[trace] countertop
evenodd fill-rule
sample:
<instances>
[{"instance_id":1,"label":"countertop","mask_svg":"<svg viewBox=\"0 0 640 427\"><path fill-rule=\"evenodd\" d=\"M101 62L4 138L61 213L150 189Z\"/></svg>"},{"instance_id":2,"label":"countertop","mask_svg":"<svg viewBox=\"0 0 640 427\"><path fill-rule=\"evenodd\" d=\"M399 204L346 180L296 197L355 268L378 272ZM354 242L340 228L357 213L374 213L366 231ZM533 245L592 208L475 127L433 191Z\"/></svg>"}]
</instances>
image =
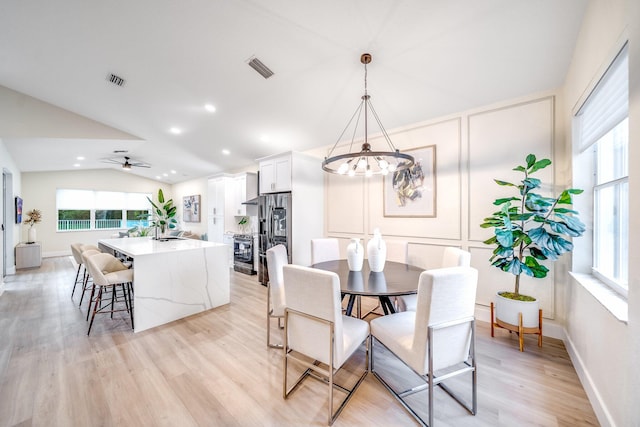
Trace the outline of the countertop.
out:
<instances>
[{"instance_id":1,"label":"countertop","mask_svg":"<svg viewBox=\"0 0 640 427\"><path fill-rule=\"evenodd\" d=\"M126 238L102 239L98 242L128 256L133 257L153 254L197 249L209 247L224 246L224 244L192 239L171 239L166 241L158 240L154 240L149 237L130 237Z\"/></svg>"}]
</instances>

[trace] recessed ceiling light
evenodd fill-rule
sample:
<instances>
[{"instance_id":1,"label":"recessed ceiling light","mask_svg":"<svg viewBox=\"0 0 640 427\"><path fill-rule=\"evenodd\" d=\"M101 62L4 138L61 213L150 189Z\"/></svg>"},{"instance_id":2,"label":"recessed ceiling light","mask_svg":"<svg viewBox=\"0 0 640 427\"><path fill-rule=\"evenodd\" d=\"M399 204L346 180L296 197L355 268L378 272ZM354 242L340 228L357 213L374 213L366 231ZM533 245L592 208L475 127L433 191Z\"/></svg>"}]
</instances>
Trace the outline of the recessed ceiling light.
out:
<instances>
[{"instance_id":1,"label":"recessed ceiling light","mask_svg":"<svg viewBox=\"0 0 640 427\"><path fill-rule=\"evenodd\" d=\"M78 156L76 159L80 161L85 159L85 157L83 156Z\"/></svg>"},{"instance_id":2,"label":"recessed ceiling light","mask_svg":"<svg viewBox=\"0 0 640 427\"><path fill-rule=\"evenodd\" d=\"M216 111L216 107L214 105L210 104L205 104L204 106L205 110L212 113Z\"/></svg>"},{"instance_id":3,"label":"recessed ceiling light","mask_svg":"<svg viewBox=\"0 0 640 427\"><path fill-rule=\"evenodd\" d=\"M156 179L161 180L161 177L160 176L156 176Z\"/></svg>"},{"instance_id":4,"label":"recessed ceiling light","mask_svg":"<svg viewBox=\"0 0 640 427\"><path fill-rule=\"evenodd\" d=\"M165 177L168 177L169 175L167 173L163 173L164 178Z\"/></svg>"},{"instance_id":5,"label":"recessed ceiling light","mask_svg":"<svg viewBox=\"0 0 640 427\"><path fill-rule=\"evenodd\" d=\"M228 155L230 154L230 151L227 149L223 149L221 152L223 153L221 154Z\"/></svg>"},{"instance_id":6,"label":"recessed ceiling light","mask_svg":"<svg viewBox=\"0 0 640 427\"><path fill-rule=\"evenodd\" d=\"M171 129L170 127L170 132L177 135L182 133L182 130L176 127L172 127Z\"/></svg>"},{"instance_id":7,"label":"recessed ceiling light","mask_svg":"<svg viewBox=\"0 0 640 427\"><path fill-rule=\"evenodd\" d=\"M174 174L178 173L174 170L169 171L173 174Z\"/></svg>"},{"instance_id":8,"label":"recessed ceiling light","mask_svg":"<svg viewBox=\"0 0 640 427\"><path fill-rule=\"evenodd\" d=\"M72 166L76 167L80 167L81 165L78 163L76 163Z\"/></svg>"}]
</instances>

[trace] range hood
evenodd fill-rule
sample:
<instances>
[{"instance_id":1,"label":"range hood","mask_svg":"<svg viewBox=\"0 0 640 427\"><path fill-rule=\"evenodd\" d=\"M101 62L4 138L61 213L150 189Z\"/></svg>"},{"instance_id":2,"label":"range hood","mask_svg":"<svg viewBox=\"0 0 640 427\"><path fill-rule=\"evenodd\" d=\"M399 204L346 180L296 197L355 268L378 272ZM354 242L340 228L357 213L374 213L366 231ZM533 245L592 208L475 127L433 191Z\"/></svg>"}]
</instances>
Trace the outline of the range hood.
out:
<instances>
[{"instance_id":1,"label":"range hood","mask_svg":"<svg viewBox=\"0 0 640 427\"><path fill-rule=\"evenodd\" d=\"M258 198L257 196L253 198L245 201L240 204L244 205L257 205L258 203Z\"/></svg>"},{"instance_id":2,"label":"range hood","mask_svg":"<svg viewBox=\"0 0 640 427\"><path fill-rule=\"evenodd\" d=\"M243 205L258 205L258 191L259 173L246 173L246 194L247 200L241 203Z\"/></svg>"}]
</instances>

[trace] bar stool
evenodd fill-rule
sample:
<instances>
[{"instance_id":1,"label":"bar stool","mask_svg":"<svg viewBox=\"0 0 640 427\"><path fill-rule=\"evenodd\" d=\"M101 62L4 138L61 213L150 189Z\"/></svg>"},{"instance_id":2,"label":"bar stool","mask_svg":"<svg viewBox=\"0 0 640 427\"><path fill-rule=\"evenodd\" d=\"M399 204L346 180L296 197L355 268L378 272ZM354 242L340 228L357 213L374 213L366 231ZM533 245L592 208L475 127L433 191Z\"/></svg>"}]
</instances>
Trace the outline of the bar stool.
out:
<instances>
[{"instance_id":1,"label":"bar stool","mask_svg":"<svg viewBox=\"0 0 640 427\"><path fill-rule=\"evenodd\" d=\"M72 292L71 298L73 298L77 284L82 283L84 284L87 274L88 274L84 265L84 261L82 258L82 252L85 250L95 250L99 251L99 248L93 245L85 245L81 243L71 243L71 250L75 261L78 265L78 267L73 287ZM80 272L82 268L83 274L81 279L80 277Z\"/></svg>"},{"instance_id":2,"label":"bar stool","mask_svg":"<svg viewBox=\"0 0 640 427\"><path fill-rule=\"evenodd\" d=\"M104 314L109 313L112 319L114 312L127 311L130 315L132 330L134 327L133 308L132 304L131 293L133 278L133 270L129 269L113 256L105 253L100 253L86 257L86 264L93 279L93 286L97 289L97 293L87 334L89 335L96 314ZM111 290L111 297L110 302L103 304L103 292ZM124 302L124 308L116 308L116 303ZM117 296L118 286L122 292L122 297Z\"/></svg>"},{"instance_id":3,"label":"bar stool","mask_svg":"<svg viewBox=\"0 0 640 427\"><path fill-rule=\"evenodd\" d=\"M81 305L87 290L91 289L91 295L89 301L89 305L87 315L87 320L88 320L91 304L93 297L94 293L93 276L88 268L87 262L88 258L94 255L102 253L101 251L93 249L89 249L81 252L81 257L83 261L85 268L85 273L83 282L81 298L78 306L81 307Z\"/></svg>"}]
</instances>

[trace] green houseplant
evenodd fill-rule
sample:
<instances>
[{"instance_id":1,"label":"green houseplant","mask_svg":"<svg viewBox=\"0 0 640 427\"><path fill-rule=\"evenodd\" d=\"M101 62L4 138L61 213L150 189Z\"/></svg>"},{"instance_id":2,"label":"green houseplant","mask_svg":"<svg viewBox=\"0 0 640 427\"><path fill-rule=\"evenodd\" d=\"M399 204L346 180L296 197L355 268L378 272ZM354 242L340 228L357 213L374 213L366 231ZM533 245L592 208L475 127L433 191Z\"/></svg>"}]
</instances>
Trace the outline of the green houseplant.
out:
<instances>
[{"instance_id":1,"label":"green houseplant","mask_svg":"<svg viewBox=\"0 0 640 427\"><path fill-rule=\"evenodd\" d=\"M523 177L518 184L495 179L498 185L513 188L517 195L497 199L492 203L500 209L486 218L480 227L493 229L494 235L483 243L495 246L490 261L492 265L514 276L515 284L513 292L498 292L498 296L512 300L534 302L535 298L520 294L520 279L522 274L537 278L545 278L549 270L544 264L545 261L555 261L564 253L571 252L573 245L569 238L582 236L586 228L578 217L578 212L570 208L573 195L582 194L582 190L570 188L563 191L556 197L545 197L535 191L541 187L541 181L532 175L552 164L548 159L537 160L535 155L529 154L526 158L525 165L516 166L513 170L522 173ZM504 322L510 325L517 325L519 321L508 315ZM535 319L524 319L525 326L531 327L539 321ZM501 319L499 297L496 306L496 318Z\"/></svg>"},{"instance_id":2,"label":"green houseplant","mask_svg":"<svg viewBox=\"0 0 640 427\"><path fill-rule=\"evenodd\" d=\"M160 229L161 234L164 234L167 229L172 229L176 227L177 221L175 217L177 213L177 208L174 204L172 199L167 200L165 201L164 195L162 189L159 189L157 194L158 204L154 203L151 198L147 197L153 208L152 211L152 219L151 226L155 227Z\"/></svg>"}]
</instances>

